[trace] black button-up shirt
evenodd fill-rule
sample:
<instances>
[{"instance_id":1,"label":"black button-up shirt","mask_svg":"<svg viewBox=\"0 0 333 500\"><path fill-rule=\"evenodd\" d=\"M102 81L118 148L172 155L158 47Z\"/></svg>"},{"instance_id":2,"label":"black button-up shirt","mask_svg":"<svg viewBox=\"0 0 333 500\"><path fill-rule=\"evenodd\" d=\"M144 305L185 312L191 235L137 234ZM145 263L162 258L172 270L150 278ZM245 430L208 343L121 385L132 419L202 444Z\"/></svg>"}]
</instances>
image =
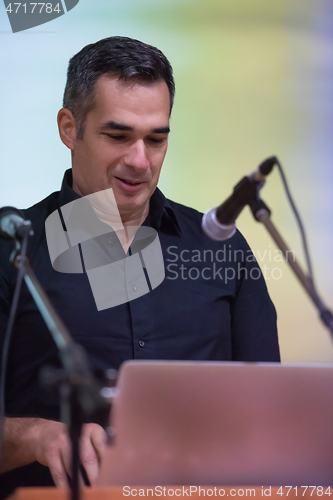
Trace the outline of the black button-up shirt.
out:
<instances>
[{"instance_id":1,"label":"black button-up shirt","mask_svg":"<svg viewBox=\"0 0 333 500\"><path fill-rule=\"evenodd\" d=\"M66 171L61 190L24 212L31 221L36 235L31 239L28 252L34 272L74 339L86 349L93 367L97 369L118 368L124 360L133 359L279 361L279 353L276 328L276 314L257 264L246 242L239 232L225 243L215 242L204 235L201 228L201 214L192 209L167 200L157 188L151 199L150 212L144 224L153 227L158 233L163 252L166 277L159 286L145 295L115 307L98 311L93 296L86 273L74 274L55 271L51 264L45 236L45 220L54 210L80 197L71 189L71 171ZM40 366L57 358L57 350L30 294L24 284L19 305L12 340L9 365L7 412L14 415L37 415L58 419L58 408L49 406L38 387L38 373ZM3 336L15 282L16 273L9 264L9 255L13 246L12 242L1 242L0 299L1 332ZM118 252L125 255L119 242Z\"/></svg>"},{"instance_id":2,"label":"black button-up shirt","mask_svg":"<svg viewBox=\"0 0 333 500\"><path fill-rule=\"evenodd\" d=\"M98 311L86 272L76 274L59 272L53 269L48 251L45 233L45 221L51 213L79 197L72 189L72 177L70 169L65 175L61 190L25 211L26 218L32 221L35 234L29 243L28 252L34 272L74 339L86 349L93 368L100 370L119 367L124 360L134 359L280 361L276 325L276 314L258 265L244 238L238 231L231 239L224 243L212 241L201 231L202 214L193 209L167 200L157 188L150 200L150 212L143 225L153 227L158 233L165 263L165 278L159 286L138 298L111 308ZM7 381L7 414L13 416L36 416L53 419L59 419L59 406L56 398L41 391L38 384L38 371L43 364L59 363L56 347L24 283L23 285L11 345ZM8 261L14 243L2 241L0 245L0 334L2 339L7 322L17 274ZM113 250L126 257L119 242L112 242Z\"/></svg>"}]
</instances>

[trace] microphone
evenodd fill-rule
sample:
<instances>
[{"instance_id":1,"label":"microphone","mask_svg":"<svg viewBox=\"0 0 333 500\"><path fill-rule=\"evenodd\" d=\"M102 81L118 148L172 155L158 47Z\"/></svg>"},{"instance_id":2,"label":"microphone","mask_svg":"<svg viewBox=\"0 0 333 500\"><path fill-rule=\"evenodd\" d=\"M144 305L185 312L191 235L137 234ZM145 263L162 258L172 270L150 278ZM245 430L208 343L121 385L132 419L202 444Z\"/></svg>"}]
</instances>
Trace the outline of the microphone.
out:
<instances>
[{"instance_id":1,"label":"microphone","mask_svg":"<svg viewBox=\"0 0 333 500\"><path fill-rule=\"evenodd\" d=\"M234 188L233 192L219 207L211 209L205 212L202 219L202 228L205 234L210 238L217 241L223 241L232 237L236 231L236 219L245 206L252 199L259 199L259 191L264 185L266 176L270 173L277 162L277 158L272 156L261 163L257 169L250 175L243 178Z\"/></svg>"},{"instance_id":2,"label":"microphone","mask_svg":"<svg viewBox=\"0 0 333 500\"><path fill-rule=\"evenodd\" d=\"M23 212L14 207L6 206L0 209L0 237L6 239L14 239L21 240L27 235L31 236L34 234L33 231L31 221L25 219Z\"/></svg>"}]
</instances>

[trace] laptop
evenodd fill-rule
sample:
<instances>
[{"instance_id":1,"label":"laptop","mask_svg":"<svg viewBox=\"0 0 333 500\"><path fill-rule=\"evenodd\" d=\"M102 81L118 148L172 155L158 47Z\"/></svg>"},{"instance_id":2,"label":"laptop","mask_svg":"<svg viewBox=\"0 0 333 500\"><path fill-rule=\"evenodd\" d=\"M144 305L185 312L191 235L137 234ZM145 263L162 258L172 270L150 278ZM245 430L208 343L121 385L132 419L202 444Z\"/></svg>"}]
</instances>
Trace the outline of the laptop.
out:
<instances>
[{"instance_id":1,"label":"laptop","mask_svg":"<svg viewBox=\"0 0 333 500\"><path fill-rule=\"evenodd\" d=\"M103 486L128 485L286 485L323 486L333 484L333 365L292 365L269 363L146 361L129 361L122 365L117 385L118 395L114 400L110 424L116 431L114 442L107 450L102 464L98 485Z\"/></svg>"}]
</instances>

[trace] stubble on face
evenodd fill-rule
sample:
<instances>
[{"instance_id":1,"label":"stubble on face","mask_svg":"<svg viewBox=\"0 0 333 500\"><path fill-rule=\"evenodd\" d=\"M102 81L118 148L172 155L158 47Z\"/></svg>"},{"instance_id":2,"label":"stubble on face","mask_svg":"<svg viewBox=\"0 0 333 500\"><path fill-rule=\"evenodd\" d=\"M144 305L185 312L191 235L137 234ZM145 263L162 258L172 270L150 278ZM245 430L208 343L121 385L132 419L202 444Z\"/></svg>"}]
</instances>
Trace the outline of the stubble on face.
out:
<instances>
[{"instance_id":1,"label":"stubble on face","mask_svg":"<svg viewBox=\"0 0 333 500\"><path fill-rule=\"evenodd\" d=\"M124 82L114 77L102 76L96 84L94 106L87 115L83 138L75 140L75 146L72 151L73 189L82 196L112 187L122 220L130 224L143 222L149 210L149 200L156 187L167 148L169 128L170 100L168 88L164 81L153 83Z\"/></svg>"}]
</instances>

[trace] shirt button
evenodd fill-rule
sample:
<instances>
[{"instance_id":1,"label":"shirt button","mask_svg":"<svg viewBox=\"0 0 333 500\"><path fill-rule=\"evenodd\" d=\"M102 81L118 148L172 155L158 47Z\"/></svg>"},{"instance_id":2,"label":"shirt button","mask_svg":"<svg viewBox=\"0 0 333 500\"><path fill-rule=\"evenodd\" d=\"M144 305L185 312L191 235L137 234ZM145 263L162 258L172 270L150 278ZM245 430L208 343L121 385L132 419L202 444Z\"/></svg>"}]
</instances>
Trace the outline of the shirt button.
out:
<instances>
[{"instance_id":1,"label":"shirt button","mask_svg":"<svg viewBox=\"0 0 333 500\"><path fill-rule=\"evenodd\" d=\"M137 286L136 285L132 285L131 287L134 292L137 291Z\"/></svg>"},{"instance_id":2,"label":"shirt button","mask_svg":"<svg viewBox=\"0 0 333 500\"><path fill-rule=\"evenodd\" d=\"M145 344L146 343L142 340L139 340L138 342L139 346L143 348Z\"/></svg>"},{"instance_id":3,"label":"shirt button","mask_svg":"<svg viewBox=\"0 0 333 500\"><path fill-rule=\"evenodd\" d=\"M113 242L113 237L110 237L108 241L111 245Z\"/></svg>"}]
</instances>

